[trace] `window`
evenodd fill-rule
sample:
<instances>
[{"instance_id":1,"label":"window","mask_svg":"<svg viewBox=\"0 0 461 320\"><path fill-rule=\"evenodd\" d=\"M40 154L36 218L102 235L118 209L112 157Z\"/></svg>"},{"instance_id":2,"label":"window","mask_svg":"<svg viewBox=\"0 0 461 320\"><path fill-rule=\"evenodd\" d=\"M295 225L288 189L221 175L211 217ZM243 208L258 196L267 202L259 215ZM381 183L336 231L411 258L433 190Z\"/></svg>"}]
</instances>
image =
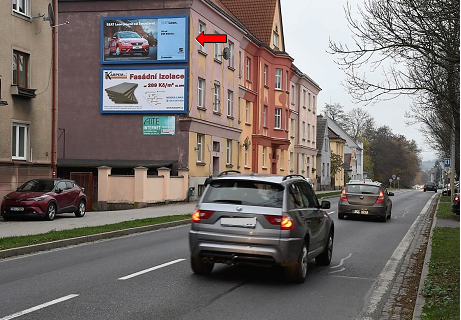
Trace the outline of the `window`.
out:
<instances>
[{"instance_id":1,"label":"window","mask_svg":"<svg viewBox=\"0 0 461 320\"><path fill-rule=\"evenodd\" d=\"M288 74L289 74L287 70L286 73L286 83L285 90L288 91L289 87L289 78Z\"/></svg>"},{"instance_id":2,"label":"window","mask_svg":"<svg viewBox=\"0 0 461 320\"><path fill-rule=\"evenodd\" d=\"M29 138L29 126L25 124L13 123L12 128L12 159L19 160L27 160L27 151L29 143L28 144Z\"/></svg>"},{"instance_id":3,"label":"window","mask_svg":"<svg viewBox=\"0 0 461 320\"><path fill-rule=\"evenodd\" d=\"M308 93L308 109L310 112L311 108L311 95L312 94Z\"/></svg>"},{"instance_id":4,"label":"window","mask_svg":"<svg viewBox=\"0 0 461 320\"><path fill-rule=\"evenodd\" d=\"M275 77L275 89L281 89L282 79L282 69L278 69L277 67Z\"/></svg>"},{"instance_id":5,"label":"window","mask_svg":"<svg viewBox=\"0 0 461 320\"><path fill-rule=\"evenodd\" d=\"M279 41L278 28L276 24L275 29L273 33L273 43L274 47L278 48L279 47L278 43L279 45Z\"/></svg>"},{"instance_id":6,"label":"window","mask_svg":"<svg viewBox=\"0 0 461 320\"><path fill-rule=\"evenodd\" d=\"M245 123L251 123L249 122L250 118L250 102L248 101L246 101L245 112Z\"/></svg>"},{"instance_id":7,"label":"window","mask_svg":"<svg viewBox=\"0 0 461 320\"><path fill-rule=\"evenodd\" d=\"M306 108L306 92L303 88L303 107Z\"/></svg>"},{"instance_id":8,"label":"window","mask_svg":"<svg viewBox=\"0 0 461 320\"><path fill-rule=\"evenodd\" d=\"M302 124L302 139L305 140L305 121L303 121Z\"/></svg>"},{"instance_id":9,"label":"window","mask_svg":"<svg viewBox=\"0 0 461 320\"><path fill-rule=\"evenodd\" d=\"M307 157L306 159L307 171L309 171L310 163L310 157Z\"/></svg>"},{"instance_id":10,"label":"window","mask_svg":"<svg viewBox=\"0 0 461 320\"><path fill-rule=\"evenodd\" d=\"M267 86L267 80L268 66L266 65L264 65L264 85Z\"/></svg>"},{"instance_id":11,"label":"window","mask_svg":"<svg viewBox=\"0 0 461 320\"><path fill-rule=\"evenodd\" d=\"M315 126L312 126L312 141L315 142L316 141L315 134L316 133L315 130Z\"/></svg>"},{"instance_id":12,"label":"window","mask_svg":"<svg viewBox=\"0 0 461 320\"><path fill-rule=\"evenodd\" d=\"M204 108L204 92L205 80L200 78L198 78L198 90L197 107L200 108Z\"/></svg>"},{"instance_id":13,"label":"window","mask_svg":"<svg viewBox=\"0 0 461 320\"><path fill-rule=\"evenodd\" d=\"M30 0L13 0L13 12L29 16L30 14Z\"/></svg>"},{"instance_id":14,"label":"window","mask_svg":"<svg viewBox=\"0 0 461 320\"><path fill-rule=\"evenodd\" d=\"M274 127L277 129L281 129L281 117L282 109L280 108L275 108L275 123Z\"/></svg>"},{"instance_id":15,"label":"window","mask_svg":"<svg viewBox=\"0 0 461 320\"><path fill-rule=\"evenodd\" d=\"M246 79L249 80L250 80L250 76L251 68L250 70L251 63L251 59L247 57L246 62Z\"/></svg>"},{"instance_id":16,"label":"window","mask_svg":"<svg viewBox=\"0 0 461 320\"><path fill-rule=\"evenodd\" d=\"M307 124L307 138L309 142L310 140L310 124Z\"/></svg>"},{"instance_id":17,"label":"window","mask_svg":"<svg viewBox=\"0 0 461 320\"><path fill-rule=\"evenodd\" d=\"M234 67L234 43L230 41L229 42L229 52L228 67L233 69Z\"/></svg>"},{"instance_id":18,"label":"window","mask_svg":"<svg viewBox=\"0 0 461 320\"><path fill-rule=\"evenodd\" d=\"M206 27L205 23L204 23L200 21L199 20L198 30L198 34L205 33L206 33ZM202 46L199 42L199 49L197 50L204 52L206 52L205 48L205 44Z\"/></svg>"},{"instance_id":19,"label":"window","mask_svg":"<svg viewBox=\"0 0 461 320\"><path fill-rule=\"evenodd\" d=\"M232 160L231 156L232 154L232 140L228 139L227 141L226 156L226 164L229 165L231 164Z\"/></svg>"},{"instance_id":20,"label":"window","mask_svg":"<svg viewBox=\"0 0 461 320\"><path fill-rule=\"evenodd\" d=\"M244 157L244 166L247 167L248 167L248 148L245 148Z\"/></svg>"},{"instance_id":21,"label":"window","mask_svg":"<svg viewBox=\"0 0 461 320\"><path fill-rule=\"evenodd\" d=\"M285 110L285 130L288 130L288 110Z\"/></svg>"},{"instance_id":22,"label":"window","mask_svg":"<svg viewBox=\"0 0 461 320\"><path fill-rule=\"evenodd\" d=\"M269 108L265 105L264 104L263 111L263 126L266 127L267 127L267 108Z\"/></svg>"},{"instance_id":23,"label":"window","mask_svg":"<svg viewBox=\"0 0 461 320\"><path fill-rule=\"evenodd\" d=\"M291 85L291 89L290 93L291 99L291 104L293 104L294 106L295 102L295 86L293 85Z\"/></svg>"},{"instance_id":24,"label":"window","mask_svg":"<svg viewBox=\"0 0 461 320\"><path fill-rule=\"evenodd\" d=\"M222 62L222 44L218 42L217 42L215 43L214 44L214 59L218 61ZM219 33L215 31L215 34L219 34Z\"/></svg>"},{"instance_id":25,"label":"window","mask_svg":"<svg viewBox=\"0 0 461 320\"><path fill-rule=\"evenodd\" d=\"M219 105L220 107L220 85L216 84L214 84L213 97L213 112L218 113L220 112Z\"/></svg>"},{"instance_id":26,"label":"window","mask_svg":"<svg viewBox=\"0 0 461 320\"><path fill-rule=\"evenodd\" d=\"M300 165L301 169L301 172L305 172L304 167L305 169L305 156L303 153L301 156L301 167Z\"/></svg>"},{"instance_id":27,"label":"window","mask_svg":"<svg viewBox=\"0 0 461 320\"><path fill-rule=\"evenodd\" d=\"M284 165L284 150L280 150L280 168L282 169L284 168L283 163Z\"/></svg>"},{"instance_id":28,"label":"window","mask_svg":"<svg viewBox=\"0 0 461 320\"><path fill-rule=\"evenodd\" d=\"M203 162L203 151L204 135L202 134L197 134L197 145L196 149L197 153L197 162Z\"/></svg>"},{"instance_id":29,"label":"window","mask_svg":"<svg viewBox=\"0 0 461 320\"><path fill-rule=\"evenodd\" d=\"M293 166L294 168L293 161L293 156L294 156L293 152L290 152L289 159L289 165L290 171L293 171Z\"/></svg>"},{"instance_id":30,"label":"window","mask_svg":"<svg viewBox=\"0 0 461 320\"><path fill-rule=\"evenodd\" d=\"M324 139L325 151L328 151L328 138L326 138Z\"/></svg>"},{"instance_id":31,"label":"window","mask_svg":"<svg viewBox=\"0 0 461 320\"><path fill-rule=\"evenodd\" d=\"M239 52L239 76L241 79L242 75L242 55L240 50Z\"/></svg>"},{"instance_id":32,"label":"window","mask_svg":"<svg viewBox=\"0 0 461 320\"><path fill-rule=\"evenodd\" d=\"M216 141L213 141L213 152L220 152L220 143Z\"/></svg>"},{"instance_id":33,"label":"window","mask_svg":"<svg viewBox=\"0 0 461 320\"><path fill-rule=\"evenodd\" d=\"M314 113L315 113L316 107L316 103L315 96L313 96L313 104L312 108Z\"/></svg>"},{"instance_id":34,"label":"window","mask_svg":"<svg viewBox=\"0 0 461 320\"><path fill-rule=\"evenodd\" d=\"M13 85L17 85L19 87L24 88L28 88L28 83L29 55L18 51L13 51Z\"/></svg>"},{"instance_id":35,"label":"window","mask_svg":"<svg viewBox=\"0 0 461 320\"><path fill-rule=\"evenodd\" d=\"M295 136L295 121L294 119L290 119L291 121L291 129L290 127L291 137L294 138Z\"/></svg>"},{"instance_id":36,"label":"window","mask_svg":"<svg viewBox=\"0 0 461 320\"><path fill-rule=\"evenodd\" d=\"M227 115L228 117L232 117L233 109L233 91L229 90L228 89L227 106Z\"/></svg>"},{"instance_id":37,"label":"window","mask_svg":"<svg viewBox=\"0 0 461 320\"><path fill-rule=\"evenodd\" d=\"M265 167L266 165L266 151L267 147L263 146L262 153L262 166Z\"/></svg>"}]
</instances>

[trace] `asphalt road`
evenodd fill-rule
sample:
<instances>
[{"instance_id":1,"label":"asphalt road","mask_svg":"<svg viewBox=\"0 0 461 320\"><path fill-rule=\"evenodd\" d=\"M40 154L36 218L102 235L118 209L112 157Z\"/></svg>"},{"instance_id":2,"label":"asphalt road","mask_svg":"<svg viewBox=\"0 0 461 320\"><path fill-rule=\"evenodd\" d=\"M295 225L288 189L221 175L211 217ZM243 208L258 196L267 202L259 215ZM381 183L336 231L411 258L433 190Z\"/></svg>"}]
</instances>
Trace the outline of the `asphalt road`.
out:
<instances>
[{"instance_id":1,"label":"asphalt road","mask_svg":"<svg viewBox=\"0 0 461 320\"><path fill-rule=\"evenodd\" d=\"M189 264L188 234L189 226L184 226L150 232L1 260L0 267L0 320L14 319L233 319L373 319L379 313L383 303L382 299L387 293L386 280L394 275L402 254L406 249L415 222L427 203L434 194L409 190L397 191L393 199L392 219L385 223L363 219L337 220L337 199L332 199L332 215L336 230L332 265L322 268L311 261L306 282L300 285L286 283L279 268L234 267L217 264L211 276L199 276L192 273Z\"/></svg>"}]
</instances>

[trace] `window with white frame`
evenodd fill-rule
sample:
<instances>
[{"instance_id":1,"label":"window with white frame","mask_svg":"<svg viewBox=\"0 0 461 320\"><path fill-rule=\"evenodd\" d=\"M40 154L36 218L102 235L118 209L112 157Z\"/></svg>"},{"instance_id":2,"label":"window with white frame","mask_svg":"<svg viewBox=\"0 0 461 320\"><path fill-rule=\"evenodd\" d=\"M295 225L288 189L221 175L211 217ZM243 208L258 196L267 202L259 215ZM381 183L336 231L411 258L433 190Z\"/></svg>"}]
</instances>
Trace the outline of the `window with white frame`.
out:
<instances>
[{"instance_id":1,"label":"window with white frame","mask_svg":"<svg viewBox=\"0 0 461 320\"><path fill-rule=\"evenodd\" d=\"M234 67L234 43L231 41L229 41L229 47L228 45L229 51L228 67L233 69Z\"/></svg>"},{"instance_id":2,"label":"window with white frame","mask_svg":"<svg viewBox=\"0 0 461 320\"><path fill-rule=\"evenodd\" d=\"M278 28L276 24L275 29L273 32L273 43L274 47L278 48L279 46L279 41Z\"/></svg>"},{"instance_id":3,"label":"window with white frame","mask_svg":"<svg viewBox=\"0 0 461 320\"><path fill-rule=\"evenodd\" d=\"M231 139L227 139L226 156L226 164L229 165L232 163L232 141Z\"/></svg>"},{"instance_id":4,"label":"window with white frame","mask_svg":"<svg viewBox=\"0 0 461 320\"><path fill-rule=\"evenodd\" d=\"M267 127L267 108L268 108L265 104L263 107L263 126L266 127Z\"/></svg>"},{"instance_id":5,"label":"window with white frame","mask_svg":"<svg viewBox=\"0 0 461 320\"><path fill-rule=\"evenodd\" d=\"M248 56L246 59L246 79L249 80L250 80L251 68L251 60Z\"/></svg>"},{"instance_id":6,"label":"window with white frame","mask_svg":"<svg viewBox=\"0 0 461 320\"><path fill-rule=\"evenodd\" d=\"M282 81L282 69L278 69L277 67L275 75L275 89L281 89Z\"/></svg>"},{"instance_id":7,"label":"window with white frame","mask_svg":"<svg viewBox=\"0 0 461 320\"><path fill-rule=\"evenodd\" d=\"M268 66L266 65L264 65L264 78L263 76L264 80L264 85L267 86L267 82Z\"/></svg>"},{"instance_id":8,"label":"window with white frame","mask_svg":"<svg viewBox=\"0 0 461 320\"><path fill-rule=\"evenodd\" d=\"M218 42L215 42L214 45L214 59L221 62L222 60L222 44ZM219 34L216 30L215 33L215 34Z\"/></svg>"},{"instance_id":9,"label":"window with white frame","mask_svg":"<svg viewBox=\"0 0 461 320\"><path fill-rule=\"evenodd\" d=\"M29 144L29 125L17 123L13 123L12 128L12 159L17 160L27 160L27 152Z\"/></svg>"},{"instance_id":10,"label":"window with white frame","mask_svg":"<svg viewBox=\"0 0 461 320\"><path fill-rule=\"evenodd\" d=\"M202 134L197 134L197 144L196 148L197 156L197 162L203 162L203 153L204 135Z\"/></svg>"},{"instance_id":11,"label":"window with white frame","mask_svg":"<svg viewBox=\"0 0 461 320\"><path fill-rule=\"evenodd\" d=\"M233 111L233 91L229 90L228 90L227 103L227 115L228 117L232 117Z\"/></svg>"},{"instance_id":12,"label":"window with white frame","mask_svg":"<svg viewBox=\"0 0 461 320\"><path fill-rule=\"evenodd\" d=\"M28 16L30 16L30 5L31 0L13 0L13 12Z\"/></svg>"},{"instance_id":13,"label":"window with white frame","mask_svg":"<svg viewBox=\"0 0 461 320\"><path fill-rule=\"evenodd\" d=\"M250 148L245 148L244 155L244 166L247 167L248 167L248 149Z\"/></svg>"},{"instance_id":14,"label":"window with white frame","mask_svg":"<svg viewBox=\"0 0 461 320\"><path fill-rule=\"evenodd\" d=\"M266 153L267 147L263 146L262 151L262 166L265 167L266 167Z\"/></svg>"},{"instance_id":15,"label":"window with white frame","mask_svg":"<svg viewBox=\"0 0 461 320\"><path fill-rule=\"evenodd\" d=\"M213 112L218 113L220 112L220 85L216 84L214 84L213 95Z\"/></svg>"},{"instance_id":16,"label":"window with white frame","mask_svg":"<svg viewBox=\"0 0 461 320\"><path fill-rule=\"evenodd\" d=\"M205 80L201 78L198 78L198 84L197 86L198 90L197 95L198 93L197 102L197 107L200 108L205 108L204 103L205 84Z\"/></svg>"},{"instance_id":17,"label":"window with white frame","mask_svg":"<svg viewBox=\"0 0 461 320\"><path fill-rule=\"evenodd\" d=\"M250 123L250 102L248 101L246 101L245 110L245 123Z\"/></svg>"},{"instance_id":18,"label":"window with white frame","mask_svg":"<svg viewBox=\"0 0 461 320\"><path fill-rule=\"evenodd\" d=\"M205 33L206 33L206 24L201 21L199 21L198 28L198 34ZM206 52L205 47L205 42L203 46L199 43L198 51Z\"/></svg>"},{"instance_id":19,"label":"window with white frame","mask_svg":"<svg viewBox=\"0 0 461 320\"><path fill-rule=\"evenodd\" d=\"M29 55L25 53L18 51L14 50L13 53L13 66L12 64L13 70L13 85L23 88L28 88L29 86L28 82L29 64Z\"/></svg>"},{"instance_id":20,"label":"window with white frame","mask_svg":"<svg viewBox=\"0 0 461 320\"><path fill-rule=\"evenodd\" d=\"M281 129L281 121L282 109L280 108L275 108L275 123L274 128L279 129Z\"/></svg>"}]
</instances>

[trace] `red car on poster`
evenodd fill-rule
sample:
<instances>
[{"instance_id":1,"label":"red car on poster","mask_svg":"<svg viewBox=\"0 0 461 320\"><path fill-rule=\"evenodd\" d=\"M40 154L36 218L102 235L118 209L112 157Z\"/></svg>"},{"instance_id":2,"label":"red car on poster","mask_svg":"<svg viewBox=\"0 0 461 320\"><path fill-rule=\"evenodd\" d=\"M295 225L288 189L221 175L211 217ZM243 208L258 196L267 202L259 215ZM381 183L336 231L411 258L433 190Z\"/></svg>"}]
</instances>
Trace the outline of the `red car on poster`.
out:
<instances>
[{"instance_id":1,"label":"red car on poster","mask_svg":"<svg viewBox=\"0 0 461 320\"><path fill-rule=\"evenodd\" d=\"M132 31L120 31L115 33L109 41L109 55L116 55L118 56L127 54L132 55L138 53L142 54L143 56L147 56L149 53L149 45L148 41L142 37L137 33Z\"/></svg>"}]
</instances>

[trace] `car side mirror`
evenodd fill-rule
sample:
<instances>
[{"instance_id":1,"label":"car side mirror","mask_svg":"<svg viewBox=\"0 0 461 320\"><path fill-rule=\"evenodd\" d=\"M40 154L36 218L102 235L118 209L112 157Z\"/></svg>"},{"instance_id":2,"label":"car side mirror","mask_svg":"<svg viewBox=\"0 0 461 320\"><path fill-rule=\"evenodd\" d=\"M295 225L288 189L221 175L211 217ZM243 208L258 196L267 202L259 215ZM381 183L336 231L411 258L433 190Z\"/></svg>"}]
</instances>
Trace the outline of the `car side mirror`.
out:
<instances>
[{"instance_id":1,"label":"car side mirror","mask_svg":"<svg viewBox=\"0 0 461 320\"><path fill-rule=\"evenodd\" d=\"M62 193L63 191L63 189L59 188L57 188L56 193Z\"/></svg>"},{"instance_id":2,"label":"car side mirror","mask_svg":"<svg viewBox=\"0 0 461 320\"><path fill-rule=\"evenodd\" d=\"M330 209L331 206L330 201L324 200L322 200L321 205L321 209Z\"/></svg>"},{"instance_id":3,"label":"car side mirror","mask_svg":"<svg viewBox=\"0 0 461 320\"><path fill-rule=\"evenodd\" d=\"M392 192L388 192L388 196L394 196L394 193Z\"/></svg>"}]
</instances>

